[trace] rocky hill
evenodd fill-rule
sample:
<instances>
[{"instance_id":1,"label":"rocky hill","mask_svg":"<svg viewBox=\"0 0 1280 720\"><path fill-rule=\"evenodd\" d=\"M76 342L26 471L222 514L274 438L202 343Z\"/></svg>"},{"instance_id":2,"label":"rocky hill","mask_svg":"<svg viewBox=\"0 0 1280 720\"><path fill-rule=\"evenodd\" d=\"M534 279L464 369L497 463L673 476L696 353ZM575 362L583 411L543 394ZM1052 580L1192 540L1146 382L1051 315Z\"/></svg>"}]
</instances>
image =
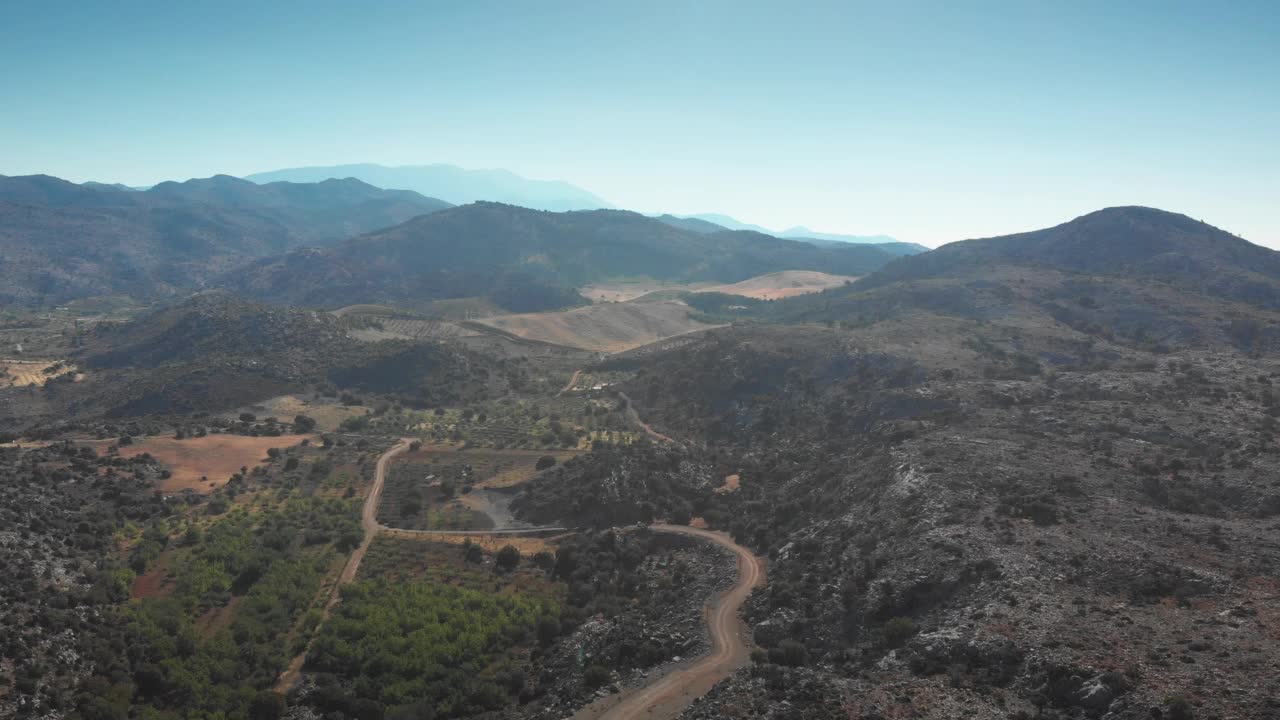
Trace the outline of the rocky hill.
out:
<instances>
[{"instance_id":1,"label":"rocky hill","mask_svg":"<svg viewBox=\"0 0 1280 720\"><path fill-rule=\"evenodd\" d=\"M502 391L508 374L504 363L440 343L393 340L369 343L352 339L343 320L328 313L252 303L221 292L208 292L124 324L100 324L84 335L72 359L85 376L76 382L48 382L43 387L0 389L0 424L19 428L81 418L155 416L227 410L277 395L309 391L335 394L344 390L394 395L407 405L428 406L458 402Z\"/></svg>"},{"instance_id":2,"label":"rocky hill","mask_svg":"<svg viewBox=\"0 0 1280 720\"><path fill-rule=\"evenodd\" d=\"M542 518L554 507L639 507L700 516L770 557L769 587L753 599L749 617L763 653L754 668L737 674L683 716L689 719L725 716L863 717L1000 718L1266 717L1275 714L1280 652L1268 639L1280 629L1280 547L1274 536L1280 514L1280 452L1275 443L1280 358L1274 345L1260 342L1280 316L1221 289L1224 276L1265 277L1275 254L1177 217L1123 209L1068 228L943 248L940 257L899 261L870 283L826 293L834 298L786 302L824 325L753 324L717 330L642 359L609 361L601 369L636 373L622 388L654 428L684 441L683 458L658 449L611 474L553 474L516 506ZM1105 324L1131 314L1153 330L1185 328L1156 338ZM1087 255L1106 249L1133 269L1123 277ZM1133 227L1133 247L1127 239L1116 227ZM1246 343L1240 325L1256 331Z\"/></svg>"}]
</instances>

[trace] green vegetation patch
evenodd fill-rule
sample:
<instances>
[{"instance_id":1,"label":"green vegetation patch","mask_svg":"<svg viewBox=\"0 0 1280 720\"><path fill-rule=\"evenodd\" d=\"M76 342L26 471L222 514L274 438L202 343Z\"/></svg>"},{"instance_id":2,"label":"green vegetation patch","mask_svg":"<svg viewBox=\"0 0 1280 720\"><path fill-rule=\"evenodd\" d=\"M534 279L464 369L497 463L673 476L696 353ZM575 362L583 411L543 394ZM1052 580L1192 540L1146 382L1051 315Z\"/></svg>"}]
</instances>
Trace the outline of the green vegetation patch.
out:
<instances>
[{"instance_id":1,"label":"green vegetation patch","mask_svg":"<svg viewBox=\"0 0 1280 720\"><path fill-rule=\"evenodd\" d=\"M308 658L308 669L330 672L351 680L360 699L394 707L429 701L440 716L453 717L503 707L523 689L523 679L501 665L507 649L533 643L539 620L558 620L558 608L552 600L517 594L497 594L437 583L395 583L363 580L343 590L343 600L334 616L324 625Z\"/></svg>"},{"instance_id":2,"label":"green vegetation patch","mask_svg":"<svg viewBox=\"0 0 1280 720\"><path fill-rule=\"evenodd\" d=\"M168 541L169 575L176 589L172 596L137 599L116 609L109 645L122 647L87 685L77 703L83 717L122 718L130 715L193 718L245 718L258 694L270 687L303 640L293 634L301 618L317 604L322 580L331 569L339 551L346 552L360 537L355 501L319 498L295 498L253 514L239 508L201 528L192 521L184 535Z\"/></svg>"}]
</instances>

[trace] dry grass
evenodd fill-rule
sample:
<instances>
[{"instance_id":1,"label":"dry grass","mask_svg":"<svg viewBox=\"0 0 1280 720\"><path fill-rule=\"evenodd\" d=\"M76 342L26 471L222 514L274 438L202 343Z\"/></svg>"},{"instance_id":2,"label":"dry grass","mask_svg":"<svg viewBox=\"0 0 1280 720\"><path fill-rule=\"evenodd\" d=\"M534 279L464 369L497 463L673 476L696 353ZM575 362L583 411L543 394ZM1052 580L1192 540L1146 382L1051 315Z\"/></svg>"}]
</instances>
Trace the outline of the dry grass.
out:
<instances>
[{"instance_id":1,"label":"dry grass","mask_svg":"<svg viewBox=\"0 0 1280 720\"><path fill-rule=\"evenodd\" d=\"M206 493L223 484L242 467L252 468L265 463L267 449L289 447L301 443L303 439L318 440L317 435L292 435L276 437L254 437L224 434L213 434L203 437L177 440L170 436L161 436L135 439L134 443L120 448L119 455L129 458L147 452L171 472L171 476L161 482L159 489L168 494L188 489L200 493Z\"/></svg>"},{"instance_id":2,"label":"dry grass","mask_svg":"<svg viewBox=\"0 0 1280 720\"><path fill-rule=\"evenodd\" d=\"M714 281L688 284L648 281L600 283L587 285L579 289L579 294L595 303L614 302L626 302L652 293L665 291L684 292L704 290L715 285Z\"/></svg>"},{"instance_id":3,"label":"dry grass","mask_svg":"<svg viewBox=\"0 0 1280 720\"><path fill-rule=\"evenodd\" d=\"M818 292L843 285L858 279L856 276L835 275L816 271L788 270L758 276L735 283L705 288L702 292L716 292L768 300L791 297Z\"/></svg>"},{"instance_id":4,"label":"dry grass","mask_svg":"<svg viewBox=\"0 0 1280 720\"><path fill-rule=\"evenodd\" d=\"M65 364L55 372L49 373L44 372L61 362L54 360L18 360L8 359L0 361L0 388L12 387L43 386L49 379L69 371L76 371L75 365ZM77 371L75 377L77 383L84 378L84 374Z\"/></svg>"},{"instance_id":5,"label":"dry grass","mask_svg":"<svg viewBox=\"0 0 1280 720\"><path fill-rule=\"evenodd\" d=\"M342 422L348 418L369 413L370 409L363 406L346 406L335 402L325 402L311 401L292 395L285 395L272 398L257 404L228 413L227 417L236 417L243 409L263 417L276 417L283 421L291 421L297 415L301 414L310 417L316 421L316 429L320 432L334 432Z\"/></svg>"},{"instance_id":6,"label":"dry grass","mask_svg":"<svg viewBox=\"0 0 1280 720\"><path fill-rule=\"evenodd\" d=\"M611 303L572 309L568 311L501 316L480 321L488 325L522 338L599 352L616 353L651 343L665 338L714 327L693 319L691 307L677 301L638 303Z\"/></svg>"}]
</instances>

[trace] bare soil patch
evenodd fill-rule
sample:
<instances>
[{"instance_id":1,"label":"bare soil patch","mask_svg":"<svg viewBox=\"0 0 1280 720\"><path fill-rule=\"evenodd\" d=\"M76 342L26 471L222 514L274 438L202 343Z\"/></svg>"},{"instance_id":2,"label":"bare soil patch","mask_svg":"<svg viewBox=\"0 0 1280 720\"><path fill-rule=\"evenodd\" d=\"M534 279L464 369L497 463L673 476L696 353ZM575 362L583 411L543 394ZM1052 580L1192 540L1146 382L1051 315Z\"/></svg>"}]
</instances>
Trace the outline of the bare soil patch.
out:
<instances>
[{"instance_id":1,"label":"bare soil patch","mask_svg":"<svg viewBox=\"0 0 1280 720\"><path fill-rule=\"evenodd\" d=\"M611 303L594 305L561 312L536 313L504 316L486 319L481 323L521 338L599 352L615 353L648 344L665 338L715 327L693 319L693 310L679 300L641 303Z\"/></svg>"},{"instance_id":2,"label":"bare soil patch","mask_svg":"<svg viewBox=\"0 0 1280 720\"><path fill-rule=\"evenodd\" d=\"M306 415L316 421L316 429L321 432L334 432L345 419L370 413L369 407L343 405L335 400L312 400L292 395L284 395L275 397L245 408L238 409L227 416L233 417L246 410L263 417L276 417L283 421L291 421L297 414Z\"/></svg>"},{"instance_id":3,"label":"bare soil patch","mask_svg":"<svg viewBox=\"0 0 1280 720\"><path fill-rule=\"evenodd\" d=\"M317 435L290 435L275 437L255 437L225 434L212 434L207 436L180 440L167 436L140 438L118 450L121 457L132 457L147 452L171 472L171 476L160 483L161 492L172 493L188 489L200 493L206 493L223 484L242 467L252 468L264 463L269 448L283 448L297 445L305 439L316 441Z\"/></svg>"},{"instance_id":4,"label":"bare soil patch","mask_svg":"<svg viewBox=\"0 0 1280 720\"><path fill-rule=\"evenodd\" d=\"M731 284L721 285L703 289L702 292L716 292L768 300L777 299L818 292L843 285L858 279L854 276L835 275L816 271L789 270L759 276Z\"/></svg>"},{"instance_id":5,"label":"bare soil patch","mask_svg":"<svg viewBox=\"0 0 1280 720\"><path fill-rule=\"evenodd\" d=\"M12 387L41 386L54 377L70 372L75 373L73 377L77 383L85 376L73 365L54 360L30 360L0 359L0 388Z\"/></svg>"},{"instance_id":6,"label":"bare soil patch","mask_svg":"<svg viewBox=\"0 0 1280 720\"><path fill-rule=\"evenodd\" d=\"M733 474L725 477L723 485L715 489L715 492L722 493L737 492L740 487L740 474Z\"/></svg>"}]
</instances>

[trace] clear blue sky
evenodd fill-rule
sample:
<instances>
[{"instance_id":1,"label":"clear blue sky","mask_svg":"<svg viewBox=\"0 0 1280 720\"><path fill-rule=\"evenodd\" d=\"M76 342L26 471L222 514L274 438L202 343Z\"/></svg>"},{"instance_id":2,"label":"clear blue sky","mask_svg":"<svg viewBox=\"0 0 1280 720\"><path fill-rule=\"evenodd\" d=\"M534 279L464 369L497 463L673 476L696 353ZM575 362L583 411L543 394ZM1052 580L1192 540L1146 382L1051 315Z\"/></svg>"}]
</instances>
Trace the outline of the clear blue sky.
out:
<instances>
[{"instance_id":1,"label":"clear blue sky","mask_svg":"<svg viewBox=\"0 0 1280 720\"><path fill-rule=\"evenodd\" d=\"M557 3L553 2L124 2L116 3L12 2L0 12L0 172L144 184L220 173L237 174L308 164L449 162L467 167L503 167L528 176L569 180L623 207L644 211L721 212L772 227L804 224L823 231L888 234L927 244L1047 226L1107 205L1142 204L1180 211L1268 245L1280 245L1280 2L912 2L758 3L739 1Z\"/></svg>"}]
</instances>

